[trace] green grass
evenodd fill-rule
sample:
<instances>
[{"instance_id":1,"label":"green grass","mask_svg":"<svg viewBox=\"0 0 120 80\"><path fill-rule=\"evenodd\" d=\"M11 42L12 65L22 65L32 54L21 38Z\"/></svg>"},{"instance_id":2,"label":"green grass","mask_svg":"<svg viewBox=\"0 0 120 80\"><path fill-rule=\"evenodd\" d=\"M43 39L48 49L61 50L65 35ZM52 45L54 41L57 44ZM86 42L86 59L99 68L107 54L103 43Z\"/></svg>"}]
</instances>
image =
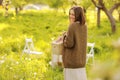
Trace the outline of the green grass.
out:
<instances>
[{"instance_id":1,"label":"green grass","mask_svg":"<svg viewBox=\"0 0 120 80\"><path fill-rule=\"evenodd\" d=\"M52 40L55 40L63 31L67 30L68 24L68 17L67 15L60 12L53 11L47 10L41 11L23 11L16 15L12 12L9 15L9 17L4 17L0 11L0 80L63 80L63 70L60 68L52 69L50 65L49 66L49 62L51 59L51 44ZM101 26L99 29L96 25L96 16L95 12L90 11L86 14L87 18L88 32L88 42L95 42L95 62L98 63L105 61L113 60L117 60L116 56L117 54L115 51L113 46L112 45L113 41L118 39L120 34L119 32L120 28L120 24L118 21L116 22L117 26L117 32L114 34L111 33L111 29L110 24L104 13L102 13ZM22 51L24 47L25 43L25 38L32 38L36 49L37 51L41 51L45 54L39 55L31 55L23 54L22 56ZM93 76L90 75L91 66L87 64L86 68L87 68L88 79L89 79ZM112 53L116 53L114 56Z\"/></svg>"}]
</instances>

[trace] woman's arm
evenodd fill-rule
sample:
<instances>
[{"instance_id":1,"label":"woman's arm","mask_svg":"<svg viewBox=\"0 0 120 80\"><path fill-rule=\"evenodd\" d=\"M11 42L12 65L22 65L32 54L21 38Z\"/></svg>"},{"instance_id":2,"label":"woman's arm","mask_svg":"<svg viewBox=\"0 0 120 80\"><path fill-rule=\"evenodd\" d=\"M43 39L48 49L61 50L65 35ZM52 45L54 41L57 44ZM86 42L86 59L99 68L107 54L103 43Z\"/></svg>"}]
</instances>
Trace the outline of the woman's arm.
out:
<instances>
[{"instance_id":1,"label":"woman's arm","mask_svg":"<svg viewBox=\"0 0 120 80\"><path fill-rule=\"evenodd\" d=\"M68 48L72 48L74 45L74 28L73 24L71 24L68 29L68 31L64 34L63 39L63 43L64 47Z\"/></svg>"}]
</instances>

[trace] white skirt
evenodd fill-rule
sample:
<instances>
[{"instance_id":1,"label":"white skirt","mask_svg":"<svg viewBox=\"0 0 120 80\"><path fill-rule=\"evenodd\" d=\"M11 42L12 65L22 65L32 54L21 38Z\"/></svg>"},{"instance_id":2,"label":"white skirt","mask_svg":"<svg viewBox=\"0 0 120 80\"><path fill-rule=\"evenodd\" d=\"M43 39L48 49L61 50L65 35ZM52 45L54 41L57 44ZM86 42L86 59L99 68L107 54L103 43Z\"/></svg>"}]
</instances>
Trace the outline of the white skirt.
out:
<instances>
[{"instance_id":1,"label":"white skirt","mask_svg":"<svg viewBox=\"0 0 120 80\"><path fill-rule=\"evenodd\" d=\"M87 80L86 71L86 69L84 68L78 68L74 69L68 68L64 68L64 80Z\"/></svg>"}]
</instances>

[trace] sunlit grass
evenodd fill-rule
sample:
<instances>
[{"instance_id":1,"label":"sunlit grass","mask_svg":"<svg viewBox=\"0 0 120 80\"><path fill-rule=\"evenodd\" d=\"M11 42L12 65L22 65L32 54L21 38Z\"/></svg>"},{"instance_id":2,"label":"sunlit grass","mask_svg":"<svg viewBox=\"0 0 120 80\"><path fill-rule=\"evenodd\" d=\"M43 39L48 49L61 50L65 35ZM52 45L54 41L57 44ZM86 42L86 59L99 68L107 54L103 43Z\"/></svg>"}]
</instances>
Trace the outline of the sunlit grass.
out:
<instances>
[{"instance_id":1,"label":"sunlit grass","mask_svg":"<svg viewBox=\"0 0 120 80\"><path fill-rule=\"evenodd\" d=\"M10 26L8 24L2 23L0 24L1 28L0 26L0 30L1 32L4 28L8 28Z\"/></svg>"}]
</instances>

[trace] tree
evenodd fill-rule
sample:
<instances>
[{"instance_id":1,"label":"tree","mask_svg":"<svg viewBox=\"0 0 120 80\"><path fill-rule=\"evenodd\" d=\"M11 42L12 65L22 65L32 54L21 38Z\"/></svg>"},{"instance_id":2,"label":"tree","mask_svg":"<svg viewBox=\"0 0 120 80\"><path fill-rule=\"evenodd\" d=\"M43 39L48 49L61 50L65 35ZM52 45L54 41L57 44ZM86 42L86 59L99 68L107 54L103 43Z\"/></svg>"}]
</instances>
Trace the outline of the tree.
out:
<instances>
[{"instance_id":1,"label":"tree","mask_svg":"<svg viewBox=\"0 0 120 80\"><path fill-rule=\"evenodd\" d=\"M12 1L12 5L14 5L15 9L15 13L18 14L18 11L21 10L22 10L23 4L24 6L27 2L24 0L10 0Z\"/></svg>"},{"instance_id":2,"label":"tree","mask_svg":"<svg viewBox=\"0 0 120 80\"><path fill-rule=\"evenodd\" d=\"M45 2L44 3L48 5L52 8L56 9L57 10L60 8L62 8L64 13L66 13L66 8L69 4L69 1L67 0L45 0Z\"/></svg>"},{"instance_id":3,"label":"tree","mask_svg":"<svg viewBox=\"0 0 120 80\"><path fill-rule=\"evenodd\" d=\"M10 2L10 0L3 0L2 4L5 10L5 17L9 16L8 15L8 13Z\"/></svg>"},{"instance_id":4,"label":"tree","mask_svg":"<svg viewBox=\"0 0 120 80\"><path fill-rule=\"evenodd\" d=\"M0 0L0 5L2 5L3 0Z\"/></svg>"},{"instance_id":5,"label":"tree","mask_svg":"<svg viewBox=\"0 0 120 80\"><path fill-rule=\"evenodd\" d=\"M87 10L92 4L92 2L88 0L82 0L80 1L80 5L82 5L85 10L86 12Z\"/></svg>"},{"instance_id":6,"label":"tree","mask_svg":"<svg viewBox=\"0 0 120 80\"><path fill-rule=\"evenodd\" d=\"M98 7L97 10L97 26L100 27L100 18L101 8ZM100 0L98 1L98 5L100 5Z\"/></svg>"},{"instance_id":7,"label":"tree","mask_svg":"<svg viewBox=\"0 0 120 80\"><path fill-rule=\"evenodd\" d=\"M105 4L106 3L102 1L104 0L99 0L99 4L96 4L98 3L94 0L91 0L94 5L98 8L104 11L108 18L111 24L112 32L114 33L116 30L116 25L115 20L112 14L112 12L120 6L120 4L119 0L118 1L118 2L113 5L112 6L108 11L108 9ZM116 0L116 1L117 1L118 0ZM110 2L110 1L109 0L109 2Z\"/></svg>"},{"instance_id":8,"label":"tree","mask_svg":"<svg viewBox=\"0 0 120 80\"><path fill-rule=\"evenodd\" d=\"M80 0L80 4L79 5L83 7L85 15L86 19L87 17L86 15L88 8L92 6L92 2L88 0Z\"/></svg>"},{"instance_id":9,"label":"tree","mask_svg":"<svg viewBox=\"0 0 120 80\"><path fill-rule=\"evenodd\" d=\"M120 22L120 7L117 9L118 13L119 17L118 18Z\"/></svg>"}]
</instances>

